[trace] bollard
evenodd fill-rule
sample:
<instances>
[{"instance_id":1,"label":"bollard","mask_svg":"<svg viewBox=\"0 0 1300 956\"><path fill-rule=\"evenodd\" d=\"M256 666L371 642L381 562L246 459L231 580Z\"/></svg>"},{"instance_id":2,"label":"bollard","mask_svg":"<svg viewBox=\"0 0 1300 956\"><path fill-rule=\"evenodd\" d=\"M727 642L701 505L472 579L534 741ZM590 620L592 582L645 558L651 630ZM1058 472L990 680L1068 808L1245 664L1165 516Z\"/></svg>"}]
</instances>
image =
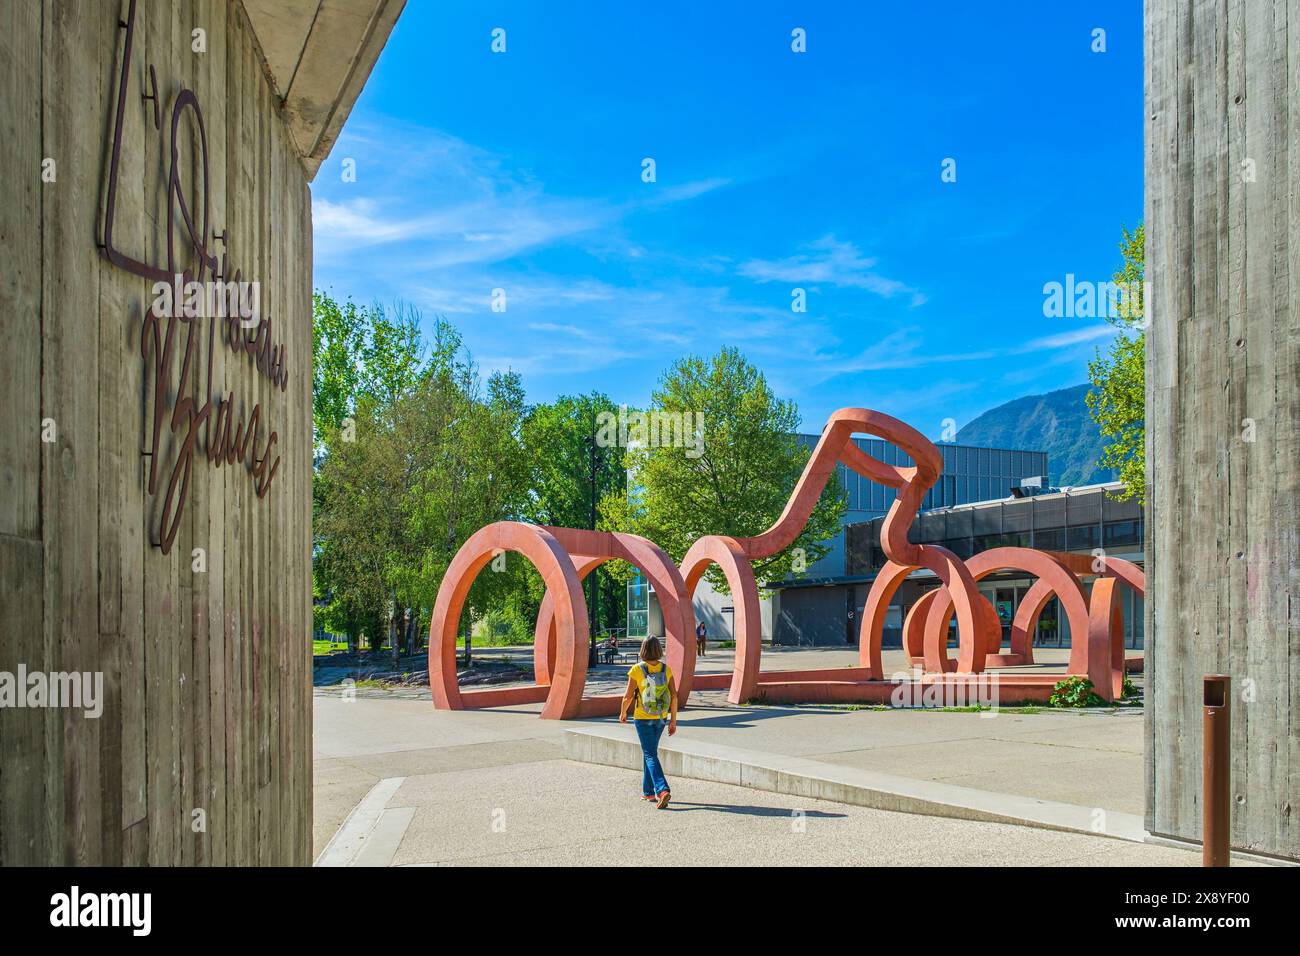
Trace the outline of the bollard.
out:
<instances>
[{"instance_id":1,"label":"bollard","mask_svg":"<svg viewBox=\"0 0 1300 956\"><path fill-rule=\"evenodd\" d=\"M1205 675L1203 688L1203 867L1225 867L1230 865L1229 839L1230 835L1230 678L1226 675Z\"/></svg>"}]
</instances>

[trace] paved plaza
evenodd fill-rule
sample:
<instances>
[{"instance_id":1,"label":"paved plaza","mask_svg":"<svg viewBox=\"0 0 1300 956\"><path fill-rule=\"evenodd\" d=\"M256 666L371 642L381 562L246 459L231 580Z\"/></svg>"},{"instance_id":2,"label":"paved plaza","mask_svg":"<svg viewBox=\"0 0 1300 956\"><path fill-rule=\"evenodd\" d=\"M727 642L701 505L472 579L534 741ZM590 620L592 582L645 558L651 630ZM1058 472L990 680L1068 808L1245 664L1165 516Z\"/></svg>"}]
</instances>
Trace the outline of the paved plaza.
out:
<instances>
[{"instance_id":1,"label":"paved plaza","mask_svg":"<svg viewBox=\"0 0 1300 956\"><path fill-rule=\"evenodd\" d=\"M565 734L585 728L618 729L614 720L543 721L536 718L541 705L458 712L436 712L419 688L361 690L350 702L336 687L317 687L315 702L315 853L325 865L621 863L630 859L649 825L666 851L685 864L773 863L1197 865L1198 853L1078 833L874 809L683 777L674 780L674 803L662 813L638 800L640 776L629 769L578 762L566 757ZM1072 804L1124 815L1142 813L1142 721L1138 707L1078 712L1002 710L992 717L972 712L729 705L720 691L694 695L674 741L739 748L1001 794ZM772 670L853 664L853 651L764 651L764 667ZM593 673L588 689L605 693L621 684L622 667ZM730 652L717 648L700 665L704 673L730 668ZM1039 667L1060 666L1049 649ZM885 665L903 670L901 656Z\"/></svg>"}]
</instances>

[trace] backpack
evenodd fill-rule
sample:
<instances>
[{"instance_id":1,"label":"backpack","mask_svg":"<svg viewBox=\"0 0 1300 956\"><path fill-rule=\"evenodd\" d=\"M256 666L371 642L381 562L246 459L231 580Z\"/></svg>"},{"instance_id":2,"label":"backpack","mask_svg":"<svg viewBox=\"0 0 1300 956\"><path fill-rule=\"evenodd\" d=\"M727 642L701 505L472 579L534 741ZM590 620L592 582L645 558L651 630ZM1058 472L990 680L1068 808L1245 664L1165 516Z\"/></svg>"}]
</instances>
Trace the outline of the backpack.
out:
<instances>
[{"instance_id":1,"label":"backpack","mask_svg":"<svg viewBox=\"0 0 1300 956\"><path fill-rule=\"evenodd\" d=\"M657 718L666 716L670 708L670 693L668 681L668 668L663 664L657 672L651 672L645 664L639 664L643 677L640 687L640 706L645 713Z\"/></svg>"}]
</instances>

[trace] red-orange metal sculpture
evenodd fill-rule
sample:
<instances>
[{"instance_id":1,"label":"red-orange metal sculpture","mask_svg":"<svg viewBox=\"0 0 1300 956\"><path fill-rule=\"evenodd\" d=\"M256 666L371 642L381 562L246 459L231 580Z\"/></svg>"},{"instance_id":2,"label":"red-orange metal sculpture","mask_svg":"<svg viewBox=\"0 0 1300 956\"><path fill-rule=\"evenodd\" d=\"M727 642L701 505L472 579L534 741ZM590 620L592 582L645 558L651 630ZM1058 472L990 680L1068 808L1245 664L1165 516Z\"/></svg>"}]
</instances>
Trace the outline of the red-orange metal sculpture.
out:
<instances>
[{"instance_id":1,"label":"red-orange metal sculpture","mask_svg":"<svg viewBox=\"0 0 1300 956\"><path fill-rule=\"evenodd\" d=\"M1033 663L1032 636L1042 609L1053 595L1059 599L1074 638L1067 673L1089 676L1102 698L1119 697L1125 669L1142 663L1124 659L1119 583L1144 594L1143 572L1131 562L1019 548L994 548L964 562L945 548L908 542L907 531L943 466L937 447L901 421L868 409L847 408L832 414L779 520L755 538L704 535L689 548L679 570L655 543L634 535L499 522L481 529L457 552L440 588L430 626L429 665L435 707L454 709L543 702L542 718L563 718L614 714L621 696L583 697L589 636L581 580L604 561L620 558L641 569L654 589L664 614L668 661L677 677L683 707L692 689L727 689L730 702L769 699L793 702L888 702L900 680L885 678L880 658L885 612L904 578L922 568L935 573L941 585L915 602L904 621L904 645L923 685L954 684L986 670ZM798 537L835 468L840 464L897 492L882 527L881 544L887 560L874 581L862 617L858 667L761 673L761 627L759 597L751 563L788 549ZM535 686L500 690L460 691L455 673L455 635L466 595L478 572L502 551L518 551L536 566L547 586L534 635ZM699 581L711 563L720 566L734 598L735 665L731 674L695 675L692 598ZM1001 653L1001 625L993 606L978 591L978 580L1004 568L1022 571L1038 579L1022 600L1012 625L1010 653ZM999 674L999 695L1008 700L1045 700L1063 674ZM861 433L890 441L913 459L913 466L893 466L864 453L853 439ZM957 659L947 657L949 626L954 614L957 622ZM1098 574L1088 593L1081 576Z\"/></svg>"}]
</instances>

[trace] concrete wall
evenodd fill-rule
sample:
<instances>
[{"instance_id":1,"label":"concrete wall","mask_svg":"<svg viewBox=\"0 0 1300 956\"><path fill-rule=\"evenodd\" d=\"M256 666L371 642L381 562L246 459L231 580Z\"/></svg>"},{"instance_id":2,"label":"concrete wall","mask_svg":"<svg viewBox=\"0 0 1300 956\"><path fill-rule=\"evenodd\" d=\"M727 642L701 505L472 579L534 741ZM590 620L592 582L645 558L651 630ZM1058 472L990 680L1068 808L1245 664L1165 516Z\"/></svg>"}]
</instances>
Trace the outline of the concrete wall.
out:
<instances>
[{"instance_id":1,"label":"concrete wall","mask_svg":"<svg viewBox=\"0 0 1300 956\"><path fill-rule=\"evenodd\" d=\"M845 641L846 627L846 588L838 586L832 587L786 588L780 592L780 612L776 618L775 644L791 646L823 646L843 648L849 646Z\"/></svg>"},{"instance_id":2,"label":"concrete wall","mask_svg":"<svg viewBox=\"0 0 1300 956\"><path fill-rule=\"evenodd\" d=\"M1219 671L1232 675L1232 844L1236 847L1300 858L1300 580L1300 186L1300 22L1290 21L1296 5L1279 0L1149 1L1146 7L1146 202L1148 309L1152 320L1147 339L1147 783L1146 826L1153 832L1193 841L1201 839L1201 677Z\"/></svg>"},{"instance_id":3,"label":"concrete wall","mask_svg":"<svg viewBox=\"0 0 1300 956\"><path fill-rule=\"evenodd\" d=\"M696 621L703 621L707 629L707 638L710 643L721 641L735 641L734 612L725 609L734 607L733 595L717 592L707 580L700 580L693 598L693 607ZM774 616L780 603L779 596L774 593L760 590L760 614L761 636L764 643L772 640Z\"/></svg>"},{"instance_id":4,"label":"concrete wall","mask_svg":"<svg viewBox=\"0 0 1300 956\"><path fill-rule=\"evenodd\" d=\"M278 472L261 500L246 460L211 468L206 428L201 428L178 531L168 554L155 544L167 485L190 418L183 415L174 434L172 412L188 337L179 330L163 396L156 492L148 491L155 351L142 350L144 319L153 297L149 280L109 262L101 248L115 101L129 3L112 0L25 0L0 5L0 166L6 174L0 212L0 312L5 316L0 359L0 670L102 672L105 700L98 720L71 708L0 709L0 864L302 864L310 862L311 762L310 628L311 268L310 198L303 164L289 139L242 5L224 0L140 1L134 22L134 59L128 69L114 243L123 254L166 266L168 147L175 94L190 88L204 118L208 143L209 220L209 249L261 284L261 305L286 360L284 390L202 323L186 394L197 404L227 392L237 421L261 404L259 455L271 428L277 432ZM203 206L195 129L189 112L181 119L181 191L195 211ZM179 226L173 231L186 264L198 257ZM158 82L157 100L144 100L151 64ZM206 52L192 50L194 28L205 29Z\"/></svg>"}]
</instances>

